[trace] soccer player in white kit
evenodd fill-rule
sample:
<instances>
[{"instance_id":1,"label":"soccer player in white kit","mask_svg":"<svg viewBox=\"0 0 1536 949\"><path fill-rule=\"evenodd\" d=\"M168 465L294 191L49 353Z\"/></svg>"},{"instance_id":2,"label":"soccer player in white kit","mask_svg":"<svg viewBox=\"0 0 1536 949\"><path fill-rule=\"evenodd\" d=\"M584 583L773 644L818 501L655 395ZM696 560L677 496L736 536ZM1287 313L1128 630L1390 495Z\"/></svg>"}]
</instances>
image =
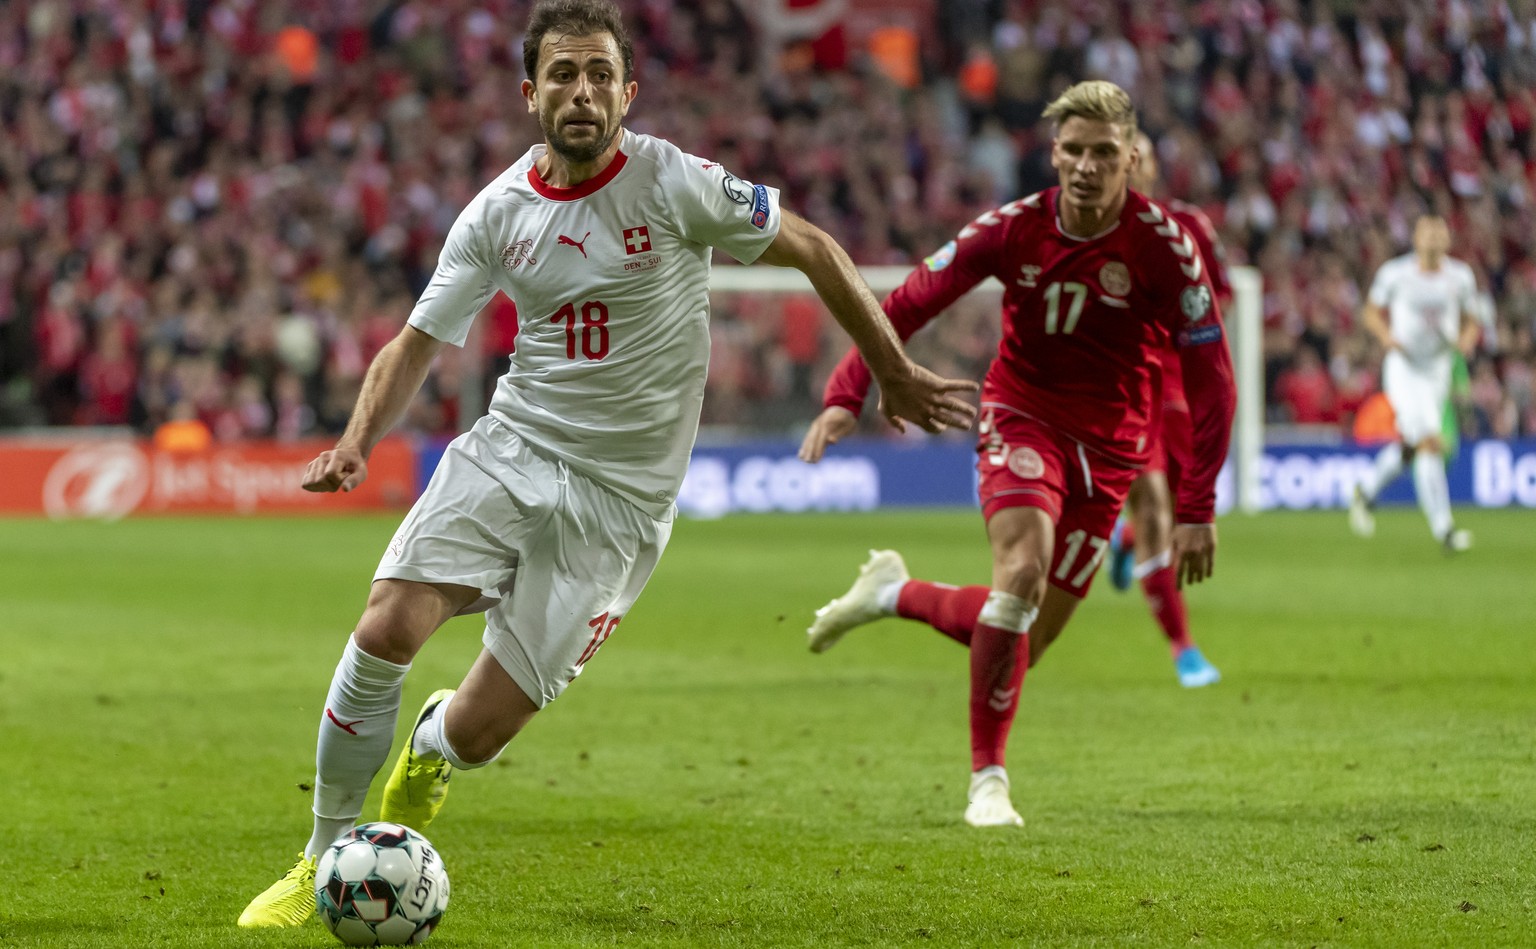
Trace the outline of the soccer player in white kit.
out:
<instances>
[{"instance_id":1,"label":"soccer player in white kit","mask_svg":"<svg viewBox=\"0 0 1536 949\"><path fill-rule=\"evenodd\" d=\"M1375 275L1362 316L1365 327L1379 339L1385 351L1382 386L1395 415L1398 438L1379 452L1371 478L1356 487L1350 509L1350 526L1359 536L1370 537L1375 529L1372 508L1381 491L1411 463L1418 501L1434 537L1451 553L1467 549L1471 543L1470 533L1454 526L1446 476L1441 420L1449 394L1454 349L1470 355L1479 337L1475 274L1466 263L1448 256L1450 237L1446 221L1437 215L1422 215L1415 224L1412 253L1385 262Z\"/></svg>"},{"instance_id":2,"label":"soccer player in white kit","mask_svg":"<svg viewBox=\"0 0 1536 949\"><path fill-rule=\"evenodd\" d=\"M457 690L440 690L429 697L386 785L380 818L423 830L442 805L451 771L488 765L539 709L560 695L618 626L648 580L669 538L676 496L695 440L708 362L708 278L712 251L801 269L879 374L886 416L899 428L903 418L931 431L971 425L975 410L955 394L975 384L942 379L908 360L881 308L846 255L826 234L779 207L777 193L657 139L621 129L635 92L630 41L612 0L541 0L532 11L524 45L524 97L545 138L467 205L448 235L435 273L402 331L372 362L345 433L304 472L308 491L350 490L365 479L367 455L409 405L443 342L462 346L474 317L498 289L518 306L520 328L509 371L499 380L489 413L448 447L432 479L382 555L366 607L334 674L319 727L313 833L293 868L246 907L240 926L300 926L313 912L317 854L358 821L370 782L389 756L405 673L425 640L454 614L485 612L484 648Z\"/></svg>"}]
</instances>

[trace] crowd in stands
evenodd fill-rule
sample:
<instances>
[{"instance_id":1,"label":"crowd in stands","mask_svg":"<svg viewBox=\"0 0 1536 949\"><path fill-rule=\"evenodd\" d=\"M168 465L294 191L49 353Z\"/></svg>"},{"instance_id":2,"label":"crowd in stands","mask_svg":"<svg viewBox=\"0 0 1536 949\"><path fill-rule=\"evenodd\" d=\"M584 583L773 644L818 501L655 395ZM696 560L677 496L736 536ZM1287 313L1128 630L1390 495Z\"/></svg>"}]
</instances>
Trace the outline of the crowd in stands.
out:
<instances>
[{"instance_id":1,"label":"crowd in stands","mask_svg":"<svg viewBox=\"0 0 1536 949\"><path fill-rule=\"evenodd\" d=\"M1357 316L1375 267L1405 250L1416 214L1440 212L1487 293L1484 340L1461 399L1467 436L1536 435L1536 255L1536 0L943 0L914 25L862 32L843 22L848 0L637 0L629 4L641 91L627 124L782 189L784 203L830 231L860 264L914 264L983 210L1053 183L1043 105L1074 80L1106 77L1132 91L1164 168L1164 193L1200 205L1217 224L1231 263L1261 270L1268 419L1345 428L1377 385L1380 353ZM201 421L217 440L264 436L286 439L340 430L371 357L396 333L433 268L443 235L467 200L539 139L520 96L526 0L33 0L0 7L0 425L129 425L149 433L169 421ZM847 343L817 302L796 295L735 293L717 299L707 422L792 430L816 413L821 383ZM517 311L500 297L482 315L480 347L446 352L405 424L423 433L455 432L465 370L494 375L516 340ZM918 357L937 370L980 377L998 333L995 303L969 303L913 342Z\"/></svg>"}]
</instances>

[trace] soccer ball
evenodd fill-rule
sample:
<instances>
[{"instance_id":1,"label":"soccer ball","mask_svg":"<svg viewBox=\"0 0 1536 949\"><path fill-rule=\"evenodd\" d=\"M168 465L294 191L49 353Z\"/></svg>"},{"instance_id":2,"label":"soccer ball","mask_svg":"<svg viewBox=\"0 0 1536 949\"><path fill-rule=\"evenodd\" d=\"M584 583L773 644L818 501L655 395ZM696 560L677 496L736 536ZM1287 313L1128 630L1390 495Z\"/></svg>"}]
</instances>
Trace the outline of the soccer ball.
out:
<instances>
[{"instance_id":1,"label":"soccer ball","mask_svg":"<svg viewBox=\"0 0 1536 949\"><path fill-rule=\"evenodd\" d=\"M418 944L424 942L439 922L449 902L449 878L436 848L417 832L397 823L376 822L360 825L338 838L319 858L315 880L317 912L341 942L354 946Z\"/></svg>"}]
</instances>

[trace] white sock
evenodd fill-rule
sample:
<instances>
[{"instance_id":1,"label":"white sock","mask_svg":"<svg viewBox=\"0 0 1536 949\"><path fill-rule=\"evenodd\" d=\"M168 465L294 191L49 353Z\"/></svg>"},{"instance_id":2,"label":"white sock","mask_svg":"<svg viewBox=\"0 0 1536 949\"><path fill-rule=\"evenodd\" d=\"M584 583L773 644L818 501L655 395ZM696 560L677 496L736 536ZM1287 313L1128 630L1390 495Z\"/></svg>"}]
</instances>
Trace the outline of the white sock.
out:
<instances>
[{"instance_id":1,"label":"white sock","mask_svg":"<svg viewBox=\"0 0 1536 949\"><path fill-rule=\"evenodd\" d=\"M1372 479L1366 484L1362 486L1368 499L1374 501L1385 488L1400 475L1403 469L1403 455L1401 443L1391 442L1382 449L1377 455Z\"/></svg>"},{"instance_id":2,"label":"white sock","mask_svg":"<svg viewBox=\"0 0 1536 949\"><path fill-rule=\"evenodd\" d=\"M314 833L304 852L312 856L318 854L338 836L358 821L370 782L387 760L400 707L403 679L411 666L393 663L364 653L350 637L331 683L319 727L316 756L317 772L313 809L315 816Z\"/></svg>"},{"instance_id":3,"label":"white sock","mask_svg":"<svg viewBox=\"0 0 1536 949\"><path fill-rule=\"evenodd\" d=\"M972 786L978 783L983 779L994 775L1000 777L1004 782L1006 786L1009 782L1008 776L1005 768L1001 765L990 765L983 768L972 773Z\"/></svg>"},{"instance_id":4,"label":"white sock","mask_svg":"<svg viewBox=\"0 0 1536 949\"><path fill-rule=\"evenodd\" d=\"M490 764L500 756L501 750L485 761L471 763L463 760L453 748L446 735L446 709L455 697L451 696L436 706L431 715L414 730L411 741L413 752L420 757L429 759L444 758L457 770L470 770L482 768Z\"/></svg>"},{"instance_id":5,"label":"white sock","mask_svg":"<svg viewBox=\"0 0 1536 949\"><path fill-rule=\"evenodd\" d=\"M896 615L900 594L902 589L908 581L903 580L890 583L883 586L877 591L875 600L877 608L887 615ZM940 583L935 586L945 586Z\"/></svg>"},{"instance_id":6,"label":"white sock","mask_svg":"<svg viewBox=\"0 0 1536 949\"><path fill-rule=\"evenodd\" d=\"M1449 499L1447 480L1442 456L1420 450L1413 461L1413 475L1419 505L1427 518L1433 537L1442 540L1453 527L1453 518Z\"/></svg>"}]
</instances>

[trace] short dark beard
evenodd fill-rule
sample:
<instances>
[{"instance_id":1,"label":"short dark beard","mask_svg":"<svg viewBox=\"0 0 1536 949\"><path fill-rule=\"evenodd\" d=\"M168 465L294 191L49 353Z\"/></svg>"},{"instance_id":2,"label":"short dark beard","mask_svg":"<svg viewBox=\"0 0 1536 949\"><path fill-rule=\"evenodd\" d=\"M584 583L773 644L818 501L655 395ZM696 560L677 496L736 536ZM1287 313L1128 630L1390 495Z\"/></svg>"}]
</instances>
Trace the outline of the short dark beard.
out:
<instances>
[{"instance_id":1,"label":"short dark beard","mask_svg":"<svg viewBox=\"0 0 1536 949\"><path fill-rule=\"evenodd\" d=\"M569 164L580 165L591 163L601 156L612 144L619 131L618 125L607 135L589 144L575 145L566 140L556 129L552 118L547 118L542 111L539 115L539 121L549 149Z\"/></svg>"}]
</instances>

